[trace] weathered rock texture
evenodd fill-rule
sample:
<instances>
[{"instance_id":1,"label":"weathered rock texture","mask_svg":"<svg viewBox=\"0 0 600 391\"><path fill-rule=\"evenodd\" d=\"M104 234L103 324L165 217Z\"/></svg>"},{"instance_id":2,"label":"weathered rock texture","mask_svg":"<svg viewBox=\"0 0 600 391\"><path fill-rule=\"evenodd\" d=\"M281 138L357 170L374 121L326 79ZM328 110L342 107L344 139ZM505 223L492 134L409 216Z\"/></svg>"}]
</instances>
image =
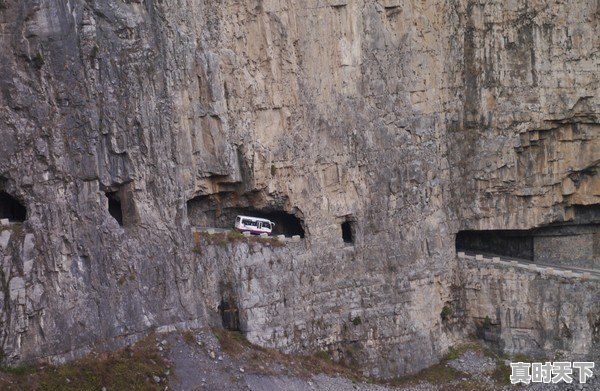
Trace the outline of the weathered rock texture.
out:
<instances>
[{"instance_id":1,"label":"weathered rock texture","mask_svg":"<svg viewBox=\"0 0 600 391\"><path fill-rule=\"evenodd\" d=\"M368 372L385 377L413 371L435 362L451 344L461 339L475 311L443 321L440 315L444 305L468 308L470 298L453 283L458 266L454 253L454 233L464 229L527 229L556 222L576 224L582 207L596 224L600 192L598 171L600 134L598 2L594 1L423 1L397 0L225 1L191 0L163 1L1 0L0 5L0 173L2 189L27 206L27 221L2 232L2 312L0 338L6 362L44 358L55 360L122 343L154 327L206 325L212 321L228 275L249 310L243 324L251 340L291 351L329 348L341 353L353 351ZM195 255L186 204L207 195L225 199L225 206L287 211L303 221L306 237L299 248L262 249L210 247ZM348 220L353 225L354 246L343 243L340 224ZM122 226L110 215L107 193L121 204Z\"/></svg>"},{"instance_id":2,"label":"weathered rock texture","mask_svg":"<svg viewBox=\"0 0 600 391\"><path fill-rule=\"evenodd\" d=\"M499 351L511 353L524 353L532 357L548 357L549 352L571 358L591 357L598 361L600 334L600 292L598 280L556 274L545 268L535 271L504 265L503 266L486 264L478 261L460 259L457 277L457 284L463 297L457 304L464 306L458 310L464 312L465 318L472 319L466 326L470 328L472 333L488 342Z\"/></svg>"}]
</instances>

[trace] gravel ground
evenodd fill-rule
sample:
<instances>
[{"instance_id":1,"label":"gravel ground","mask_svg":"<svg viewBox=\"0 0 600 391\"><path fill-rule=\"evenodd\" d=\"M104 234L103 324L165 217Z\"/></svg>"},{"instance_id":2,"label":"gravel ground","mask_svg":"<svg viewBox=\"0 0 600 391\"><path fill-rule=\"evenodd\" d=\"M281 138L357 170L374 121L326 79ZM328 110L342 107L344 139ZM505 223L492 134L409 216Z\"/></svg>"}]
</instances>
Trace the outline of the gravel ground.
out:
<instances>
[{"instance_id":1,"label":"gravel ground","mask_svg":"<svg viewBox=\"0 0 600 391\"><path fill-rule=\"evenodd\" d=\"M421 382L414 386L396 387L364 383L356 383L346 378L329 376L322 374L315 375L308 379L290 375L290 371L280 362L265 363L270 374L251 373L244 364L229 356L221 350L219 342L210 331L198 331L185 337L179 333L174 333L157 338L157 344L168 357L172 364L172 368L169 374L170 390L183 391L205 390L216 391L330 391L444 391L464 389L462 382L468 382L470 387L477 386L468 390L497 391L552 391L575 390L600 391L600 378L596 376L588 380L587 384L536 384L513 386L502 386L494 382L491 375L497 367L496 360L486 356L479 351L467 351L454 360L448 361L446 365L465 374L465 378L443 385L437 385ZM595 374L600 370L596 367Z\"/></svg>"},{"instance_id":2,"label":"gravel ground","mask_svg":"<svg viewBox=\"0 0 600 391\"><path fill-rule=\"evenodd\" d=\"M480 353L472 351L467 351L458 358L448 362L448 365L461 372L472 375L487 373L491 373L496 367L496 362L494 359L487 357Z\"/></svg>"}]
</instances>

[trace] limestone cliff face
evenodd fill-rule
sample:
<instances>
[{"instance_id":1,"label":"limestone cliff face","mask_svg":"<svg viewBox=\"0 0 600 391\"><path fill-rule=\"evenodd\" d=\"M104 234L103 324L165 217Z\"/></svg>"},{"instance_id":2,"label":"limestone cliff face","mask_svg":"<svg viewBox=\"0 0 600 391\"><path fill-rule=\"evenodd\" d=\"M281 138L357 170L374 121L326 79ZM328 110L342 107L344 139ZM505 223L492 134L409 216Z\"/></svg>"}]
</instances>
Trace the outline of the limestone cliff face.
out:
<instances>
[{"instance_id":1,"label":"limestone cliff face","mask_svg":"<svg viewBox=\"0 0 600 391\"><path fill-rule=\"evenodd\" d=\"M417 370L435 362L449 345L463 337L462 329L440 319L441 309L467 297L456 290L454 234L461 229L527 229L554 222L575 221L581 208L593 215L600 198L597 170L600 159L598 3L591 0L572 3L556 1L507 2L376 0L154 1L0 0L0 188L27 207L27 220L2 231L2 309L0 340L7 361L68 358L93 349L119 345L154 327L193 327L214 323L216 307L228 280L240 301L249 300L243 326L251 341L292 351L328 348L344 353L351 345L369 372L384 377ZM242 208L285 212L301 220L306 236L298 248L255 250L213 247L194 255L191 228L221 214ZM354 244L347 247L342 238L341 222L351 223ZM261 274L259 287L248 273L253 265Z\"/></svg>"},{"instance_id":2,"label":"limestone cliff face","mask_svg":"<svg viewBox=\"0 0 600 391\"><path fill-rule=\"evenodd\" d=\"M575 8L570 3L538 1L525 4L508 4L503 8L501 1L483 4L467 3L459 20L464 28L462 36L463 82L461 93L462 110L457 111L449 124L454 182L462 182L455 194L462 204L457 210L462 227L496 229L520 229L575 219L576 206L597 206L600 195L600 177L597 172L600 150L598 58L598 8L594 2L579 2Z\"/></svg>"}]
</instances>

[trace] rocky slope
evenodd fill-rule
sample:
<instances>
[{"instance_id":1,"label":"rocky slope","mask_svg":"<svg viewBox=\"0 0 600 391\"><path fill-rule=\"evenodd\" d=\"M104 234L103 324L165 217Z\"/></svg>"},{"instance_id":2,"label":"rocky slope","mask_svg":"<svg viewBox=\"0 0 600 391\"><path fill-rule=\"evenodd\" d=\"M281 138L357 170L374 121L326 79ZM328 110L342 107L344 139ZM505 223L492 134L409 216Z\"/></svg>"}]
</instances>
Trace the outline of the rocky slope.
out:
<instances>
[{"instance_id":1,"label":"rocky slope","mask_svg":"<svg viewBox=\"0 0 600 391\"><path fill-rule=\"evenodd\" d=\"M153 328L192 327L219 323L217 305L228 295L262 305L239 316L251 341L293 352L328 349L340 356L350 348L360 350L360 361L371 374L385 377L418 370L436 362L450 345L462 339L480 313L456 317L447 325L440 315L445 307L468 308L471 302L455 252L454 236L459 230L524 229L565 222L595 227L600 222L599 40L598 3L592 0L507 2L378 0L153 1L1 0L0 5L0 189L26 207L26 220L3 229L0 250L2 254L0 340L6 363L37 359L60 361L93 350L120 346ZM242 210L278 213L303 225L303 242L281 248L207 244L195 255L191 226L220 221L218 217ZM589 308L586 346L591 346L599 308ZM349 224L353 243L344 243L341 224ZM540 291L528 290L533 302Z\"/></svg>"}]
</instances>

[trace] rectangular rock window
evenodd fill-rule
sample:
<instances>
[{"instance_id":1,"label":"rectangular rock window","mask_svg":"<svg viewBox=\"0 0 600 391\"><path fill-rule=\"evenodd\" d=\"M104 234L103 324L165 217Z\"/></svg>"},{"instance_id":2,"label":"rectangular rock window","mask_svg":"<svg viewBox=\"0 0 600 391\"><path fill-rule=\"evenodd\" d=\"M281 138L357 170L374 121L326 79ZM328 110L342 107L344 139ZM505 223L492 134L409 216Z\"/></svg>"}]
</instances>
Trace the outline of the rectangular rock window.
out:
<instances>
[{"instance_id":1,"label":"rectangular rock window","mask_svg":"<svg viewBox=\"0 0 600 391\"><path fill-rule=\"evenodd\" d=\"M342 236L344 243L351 244L355 243L354 242L354 235L353 222L349 221L346 221L341 224L342 232Z\"/></svg>"},{"instance_id":2,"label":"rectangular rock window","mask_svg":"<svg viewBox=\"0 0 600 391\"><path fill-rule=\"evenodd\" d=\"M127 227L135 224L138 220L138 215L135 203L134 190L133 182L126 183L115 186L108 187L104 189L106 197L108 198L108 212L118 223L121 227Z\"/></svg>"},{"instance_id":3,"label":"rectangular rock window","mask_svg":"<svg viewBox=\"0 0 600 391\"><path fill-rule=\"evenodd\" d=\"M108 210L110 215L117 221L120 226L123 226L123 214L121 202L118 190L112 192L106 192L105 194L108 199Z\"/></svg>"}]
</instances>

